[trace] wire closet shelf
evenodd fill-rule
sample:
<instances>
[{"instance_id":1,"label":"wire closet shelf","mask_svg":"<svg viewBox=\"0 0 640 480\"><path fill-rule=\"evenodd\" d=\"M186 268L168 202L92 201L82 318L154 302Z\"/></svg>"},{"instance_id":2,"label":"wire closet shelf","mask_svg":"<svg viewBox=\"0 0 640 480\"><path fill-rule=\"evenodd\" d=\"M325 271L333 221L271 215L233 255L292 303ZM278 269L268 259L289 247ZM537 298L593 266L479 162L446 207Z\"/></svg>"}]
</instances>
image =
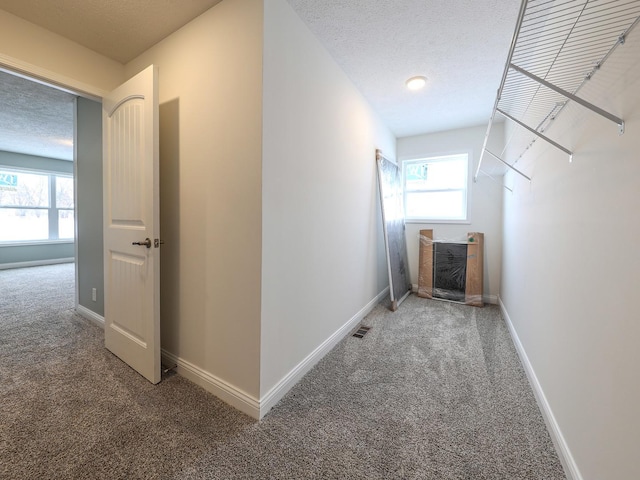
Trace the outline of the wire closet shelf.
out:
<instances>
[{"instance_id":1,"label":"wire closet shelf","mask_svg":"<svg viewBox=\"0 0 640 480\"><path fill-rule=\"evenodd\" d=\"M620 133L624 133L624 123L622 119L582 99L579 95L581 89L603 65L616 48L625 43L626 37L640 21L640 0L523 0L508 57L485 137L483 148L474 177L474 182L482 171L482 162L486 153L528 180L532 179L514 166L535 140L541 139L566 153L571 161L573 151L545 135L545 131L571 100L610 120L618 125ZM498 153L487 150L487 144L497 114L517 124L503 151ZM509 162L501 158L508 145L514 150L522 152L514 161Z\"/></svg>"}]
</instances>

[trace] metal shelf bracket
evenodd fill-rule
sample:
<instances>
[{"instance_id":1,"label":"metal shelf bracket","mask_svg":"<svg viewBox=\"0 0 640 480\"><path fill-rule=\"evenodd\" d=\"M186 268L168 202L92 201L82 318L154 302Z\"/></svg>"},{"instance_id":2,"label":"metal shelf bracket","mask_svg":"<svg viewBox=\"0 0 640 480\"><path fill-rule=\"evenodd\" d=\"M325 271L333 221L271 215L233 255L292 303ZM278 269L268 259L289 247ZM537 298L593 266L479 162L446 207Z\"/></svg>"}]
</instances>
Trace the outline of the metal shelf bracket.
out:
<instances>
[{"instance_id":1,"label":"metal shelf bracket","mask_svg":"<svg viewBox=\"0 0 640 480\"><path fill-rule=\"evenodd\" d=\"M487 175L486 170L481 170L484 157L488 154L529 180L532 180L510 164L486 149L497 112L518 125L523 129L514 129L502 151L501 156L509 148L516 158L520 159L539 137L569 155L569 162L573 157L572 151L548 137L546 133L571 100L617 124L619 133L625 133L625 124L623 119L593 104L578 95L583 86L600 70L618 47L626 43L630 34L640 22L640 0L620 0L601 2L590 0L522 0L519 14L507 59L505 65L474 177L475 182L480 172Z\"/></svg>"},{"instance_id":2,"label":"metal shelf bracket","mask_svg":"<svg viewBox=\"0 0 640 480\"><path fill-rule=\"evenodd\" d=\"M571 158L573 154L572 151L563 146L531 127L507 113L497 107L496 111L502 115L518 124L540 138L566 153Z\"/></svg>"},{"instance_id":3,"label":"metal shelf bracket","mask_svg":"<svg viewBox=\"0 0 640 480\"><path fill-rule=\"evenodd\" d=\"M620 128L620 134L624 133L624 121L620 118L567 91L543 79L510 62L509 67L513 70L558 93L563 96L585 107L617 124Z\"/></svg>"},{"instance_id":4,"label":"metal shelf bracket","mask_svg":"<svg viewBox=\"0 0 640 480\"><path fill-rule=\"evenodd\" d=\"M509 168L523 177L531 182L531 178L507 162L505 161L497 155L485 148L485 152L505 165Z\"/></svg>"}]
</instances>

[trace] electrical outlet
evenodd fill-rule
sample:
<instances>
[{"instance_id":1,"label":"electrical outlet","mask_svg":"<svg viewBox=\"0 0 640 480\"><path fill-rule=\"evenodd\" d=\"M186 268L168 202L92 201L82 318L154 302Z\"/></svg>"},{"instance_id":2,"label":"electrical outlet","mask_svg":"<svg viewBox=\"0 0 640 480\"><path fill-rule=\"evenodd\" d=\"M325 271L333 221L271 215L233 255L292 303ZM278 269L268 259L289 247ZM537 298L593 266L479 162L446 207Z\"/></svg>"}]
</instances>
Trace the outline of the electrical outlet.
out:
<instances>
[{"instance_id":1,"label":"electrical outlet","mask_svg":"<svg viewBox=\"0 0 640 480\"><path fill-rule=\"evenodd\" d=\"M96 302L95 301L97 300L97 290L96 288L92 288L92 301Z\"/></svg>"}]
</instances>

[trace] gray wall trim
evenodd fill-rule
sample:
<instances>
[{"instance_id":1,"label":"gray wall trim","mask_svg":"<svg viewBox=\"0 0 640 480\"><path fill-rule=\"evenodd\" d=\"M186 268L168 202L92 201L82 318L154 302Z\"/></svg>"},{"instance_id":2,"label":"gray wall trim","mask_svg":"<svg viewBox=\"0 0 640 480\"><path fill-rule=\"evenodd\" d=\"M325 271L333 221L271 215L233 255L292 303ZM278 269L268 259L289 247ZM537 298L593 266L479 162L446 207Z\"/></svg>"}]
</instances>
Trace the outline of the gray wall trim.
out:
<instances>
[{"instance_id":1,"label":"gray wall trim","mask_svg":"<svg viewBox=\"0 0 640 480\"><path fill-rule=\"evenodd\" d=\"M0 150L0 166L12 168L11 167L23 169L60 173L73 174L73 162L69 161L16 153L4 151Z\"/></svg>"},{"instance_id":2,"label":"gray wall trim","mask_svg":"<svg viewBox=\"0 0 640 480\"><path fill-rule=\"evenodd\" d=\"M73 242L67 243L60 243L25 245L4 245L0 247L0 265L22 264L28 262L42 262L60 260L75 257L74 246Z\"/></svg>"},{"instance_id":3,"label":"gray wall trim","mask_svg":"<svg viewBox=\"0 0 640 480\"><path fill-rule=\"evenodd\" d=\"M51 265L65 263L71 263L75 260L72 256L67 258L62 258L47 260L41 260L20 262L10 263L6 263L0 264L0 270L18 268L33 267L38 266Z\"/></svg>"},{"instance_id":4,"label":"gray wall trim","mask_svg":"<svg viewBox=\"0 0 640 480\"><path fill-rule=\"evenodd\" d=\"M102 316L104 312L103 220L102 179L102 104L85 98L78 98L76 105L76 139L75 143L76 205L77 271L76 275L77 289L77 305ZM92 294L96 288L96 299L94 302Z\"/></svg>"}]
</instances>

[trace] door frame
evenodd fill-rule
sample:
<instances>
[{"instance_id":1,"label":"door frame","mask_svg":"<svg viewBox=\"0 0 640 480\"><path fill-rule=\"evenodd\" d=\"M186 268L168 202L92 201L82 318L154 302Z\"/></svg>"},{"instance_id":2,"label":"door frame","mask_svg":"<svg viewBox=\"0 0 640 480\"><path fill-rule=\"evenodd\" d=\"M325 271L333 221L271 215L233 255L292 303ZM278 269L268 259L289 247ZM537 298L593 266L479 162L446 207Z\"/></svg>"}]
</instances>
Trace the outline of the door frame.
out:
<instances>
[{"instance_id":1,"label":"door frame","mask_svg":"<svg viewBox=\"0 0 640 480\"><path fill-rule=\"evenodd\" d=\"M44 68L42 68L0 53L0 70L17 75L35 82L76 95L96 101L102 102L102 98L108 92L93 85L87 84Z\"/></svg>"},{"instance_id":2,"label":"door frame","mask_svg":"<svg viewBox=\"0 0 640 480\"><path fill-rule=\"evenodd\" d=\"M46 69L28 63L0 53L0 70L46 86L101 103L106 91L99 88ZM98 314L86 308L78 312L79 302L78 259L78 240L74 237L75 270L74 281L75 310L89 320L103 327L104 323L104 318ZM73 160L74 180L74 201L77 212L77 153L76 149L77 143L77 110L74 110L74 156ZM74 226L77 233L77 215L74 215Z\"/></svg>"}]
</instances>

